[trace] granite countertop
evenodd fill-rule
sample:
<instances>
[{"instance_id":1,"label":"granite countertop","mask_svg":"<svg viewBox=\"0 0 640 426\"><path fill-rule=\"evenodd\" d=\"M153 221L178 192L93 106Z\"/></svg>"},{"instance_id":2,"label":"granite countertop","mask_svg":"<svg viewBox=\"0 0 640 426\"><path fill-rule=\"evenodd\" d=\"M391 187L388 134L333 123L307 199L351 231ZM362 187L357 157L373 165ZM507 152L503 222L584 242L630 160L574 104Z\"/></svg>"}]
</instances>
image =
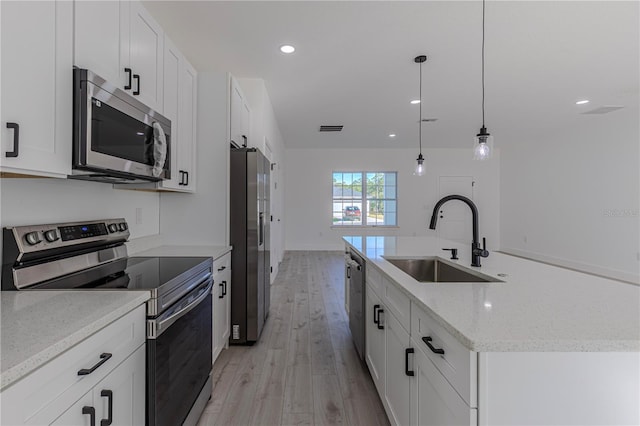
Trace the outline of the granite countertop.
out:
<instances>
[{"instance_id":1,"label":"granite countertop","mask_svg":"<svg viewBox=\"0 0 640 426\"><path fill-rule=\"evenodd\" d=\"M124 315L147 301L150 296L149 291L40 291L28 291L12 292L6 291L0 292L0 377L0 391Z\"/></svg>"},{"instance_id":2,"label":"granite countertop","mask_svg":"<svg viewBox=\"0 0 640 426\"><path fill-rule=\"evenodd\" d=\"M197 246L175 245L164 245L147 250L130 254L130 256L144 257L147 256L179 256L212 257L214 260L231 251L232 247L230 246Z\"/></svg>"},{"instance_id":3,"label":"granite countertop","mask_svg":"<svg viewBox=\"0 0 640 426\"><path fill-rule=\"evenodd\" d=\"M470 267L470 246L433 237L386 237L382 236L360 237L348 236L343 240L363 256L369 265L374 265L441 325L470 350L482 352L537 351L587 352L596 351L640 351L640 287L632 284L587 274L495 252L481 259L482 268ZM458 248L458 261L451 261L469 269L477 270L505 282L483 283L420 283L387 261L384 256L437 256L448 260L451 256L441 248Z\"/></svg>"}]
</instances>

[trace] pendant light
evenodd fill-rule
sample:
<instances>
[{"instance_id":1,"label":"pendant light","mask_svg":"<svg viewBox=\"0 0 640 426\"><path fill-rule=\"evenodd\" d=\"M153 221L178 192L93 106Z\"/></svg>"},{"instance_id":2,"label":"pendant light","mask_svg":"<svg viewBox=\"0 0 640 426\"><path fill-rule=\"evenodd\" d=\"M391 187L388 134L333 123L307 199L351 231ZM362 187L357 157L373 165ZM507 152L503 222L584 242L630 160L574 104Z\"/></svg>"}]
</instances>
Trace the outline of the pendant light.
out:
<instances>
[{"instance_id":1,"label":"pendant light","mask_svg":"<svg viewBox=\"0 0 640 426\"><path fill-rule=\"evenodd\" d=\"M418 119L419 127L419 155L416 160L416 164L414 172L414 175L419 176L423 176L425 171L424 162L424 158L421 151L422 133L422 65L427 59L426 55L421 55L414 58L414 61L419 64L420 75L419 80L419 89L420 93L419 100L420 98L419 107L419 121Z\"/></svg>"},{"instance_id":2,"label":"pendant light","mask_svg":"<svg viewBox=\"0 0 640 426\"><path fill-rule=\"evenodd\" d=\"M493 137L487 131L485 124L485 70L484 72L485 64L485 0L483 0L482 3L482 126L479 132L474 139L474 160L483 160L491 158L493 151Z\"/></svg>"}]
</instances>

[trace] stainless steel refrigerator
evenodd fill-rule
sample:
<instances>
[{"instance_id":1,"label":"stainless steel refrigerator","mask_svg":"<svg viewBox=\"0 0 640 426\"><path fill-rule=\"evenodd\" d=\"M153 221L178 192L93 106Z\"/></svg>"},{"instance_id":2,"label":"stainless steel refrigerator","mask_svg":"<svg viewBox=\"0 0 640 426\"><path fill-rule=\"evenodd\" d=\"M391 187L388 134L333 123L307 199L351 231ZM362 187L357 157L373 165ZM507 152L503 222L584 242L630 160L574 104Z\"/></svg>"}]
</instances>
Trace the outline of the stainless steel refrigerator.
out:
<instances>
[{"instance_id":1,"label":"stainless steel refrigerator","mask_svg":"<svg viewBox=\"0 0 640 426\"><path fill-rule=\"evenodd\" d=\"M270 176L271 164L260 151L254 148L231 148L230 157L230 240L232 247L231 335L230 344L244 344L258 341L269 312L270 300L270 273L271 269L269 241L270 237Z\"/></svg>"}]
</instances>

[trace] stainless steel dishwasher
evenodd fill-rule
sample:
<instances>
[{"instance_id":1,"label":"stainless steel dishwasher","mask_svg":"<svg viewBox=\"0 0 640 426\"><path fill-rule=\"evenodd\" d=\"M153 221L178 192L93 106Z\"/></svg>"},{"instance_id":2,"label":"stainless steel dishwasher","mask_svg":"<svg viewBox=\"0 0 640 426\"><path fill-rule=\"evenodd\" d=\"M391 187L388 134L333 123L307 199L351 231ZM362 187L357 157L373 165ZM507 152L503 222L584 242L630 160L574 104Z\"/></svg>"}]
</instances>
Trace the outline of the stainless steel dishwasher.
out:
<instances>
[{"instance_id":1,"label":"stainless steel dishwasher","mask_svg":"<svg viewBox=\"0 0 640 426\"><path fill-rule=\"evenodd\" d=\"M344 284L348 286L349 325L352 337L359 356L363 361L365 350L365 321L364 316L365 294L365 264L363 259L352 251L349 251L346 261L346 275L348 282Z\"/></svg>"}]
</instances>

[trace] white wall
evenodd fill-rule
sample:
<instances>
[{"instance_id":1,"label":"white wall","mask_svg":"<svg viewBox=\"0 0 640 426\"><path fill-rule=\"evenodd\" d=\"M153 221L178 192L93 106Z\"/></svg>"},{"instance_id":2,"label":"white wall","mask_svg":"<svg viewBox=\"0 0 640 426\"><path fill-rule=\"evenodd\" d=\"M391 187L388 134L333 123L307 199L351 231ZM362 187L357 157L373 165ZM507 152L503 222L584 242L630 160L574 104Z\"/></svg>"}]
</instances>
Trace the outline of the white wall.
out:
<instances>
[{"instance_id":1,"label":"white wall","mask_svg":"<svg viewBox=\"0 0 640 426\"><path fill-rule=\"evenodd\" d=\"M555 134L521 135L520 140L502 144L501 177L501 223L502 249L508 252L608 276L638 282L640 262L640 218L639 214L640 174L639 123L637 107L604 115L576 115L575 123L567 123L568 130Z\"/></svg>"},{"instance_id":2,"label":"white wall","mask_svg":"<svg viewBox=\"0 0 640 426\"><path fill-rule=\"evenodd\" d=\"M277 274L279 264L282 260L284 252L284 190L283 179L285 151L283 138L280 131L264 80L260 79L237 79L239 84L245 96L251 111L251 126L248 145L257 148L267 156L268 151L265 145L269 146L271 153L269 160L275 164L274 169L271 174L271 214L274 219L271 225L271 251L273 271L272 278Z\"/></svg>"},{"instance_id":3,"label":"white wall","mask_svg":"<svg viewBox=\"0 0 640 426\"><path fill-rule=\"evenodd\" d=\"M162 193L160 200L161 211L160 226L164 244L209 245L229 245L228 224L228 167L229 155L228 116L229 82L227 73L219 72L200 72L198 76L197 125L197 169L196 194Z\"/></svg>"},{"instance_id":4,"label":"white wall","mask_svg":"<svg viewBox=\"0 0 640 426\"><path fill-rule=\"evenodd\" d=\"M488 250L497 250L499 243L499 152L491 162L473 162L471 149L443 149L423 150L427 171L424 177L413 176L413 169L418 152L414 149L286 149L285 180L287 190L285 200L286 219L285 242L286 250L339 250L343 248L341 235L398 235L413 236L432 235L436 232L427 229L433 207L439 198L438 176L475 176L474 200L478 207L480 236L487 236ZM398 228L376 228L332 227L332 175L333 171L398 171Z\"/></svg>"},{"instance_id":5,"label":"white wall","mask_svg":"<svg viewBox=\"0 0 640 426\"><path fill-rule=\"evenodd\" d=\"M113 189L111 184L61 179L42 179L18 178L18 179L1 179L1 210L0 223L1 227L10 226L78 221L123 217L128 222L131 234L131 239L159 234L159 194L150 192L122 190ZM141 223L136 223L136 209L141 209Z\"/></svg>"}]
</instances>

